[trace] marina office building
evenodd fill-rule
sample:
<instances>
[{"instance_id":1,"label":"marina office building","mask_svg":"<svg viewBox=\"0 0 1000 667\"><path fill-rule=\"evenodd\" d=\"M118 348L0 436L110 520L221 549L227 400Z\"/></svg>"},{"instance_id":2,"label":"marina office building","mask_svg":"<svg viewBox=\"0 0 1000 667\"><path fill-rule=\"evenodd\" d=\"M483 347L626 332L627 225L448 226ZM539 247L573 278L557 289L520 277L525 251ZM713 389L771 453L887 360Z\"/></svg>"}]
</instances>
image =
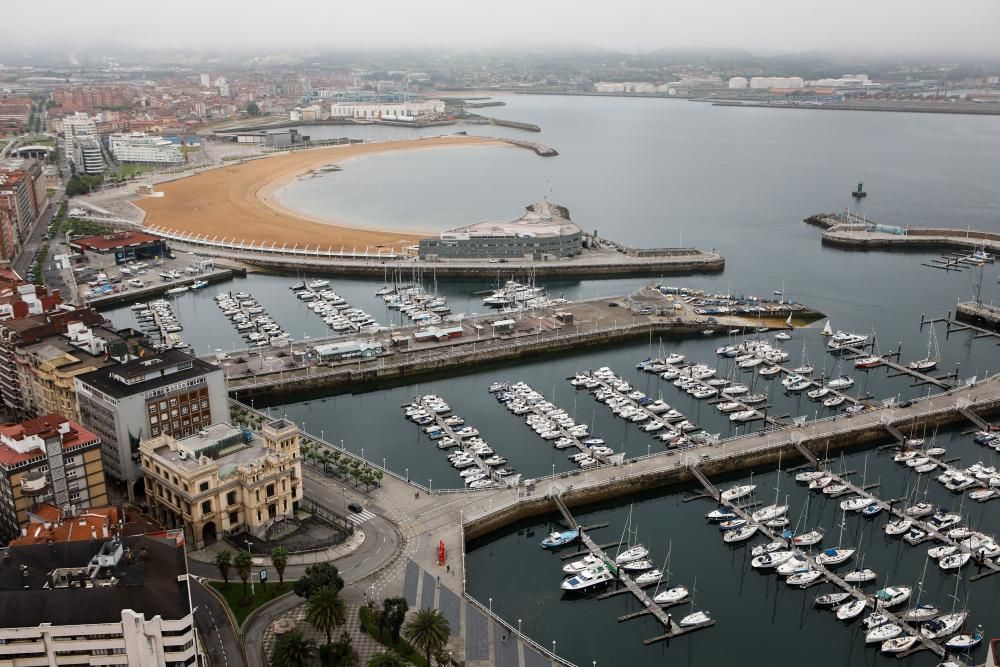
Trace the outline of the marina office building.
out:
<instances>
[{"instance_id":1,"label":"marina office building","mask_svg":"<svg viewBox=\"0 0 1000 667\"><path fill-rule=\"evenodd\" d=\"M139 446L142 439L165 434L180 438L195 434L213 423L229 421L229 408L222 369L176 349L168 349L158 353L148 353L126 362L77 376L75 380L81 423L98 434L103 442L103 457L107 474L126 484L130 499L136 492L136 484L144 478L139 462Z\"/></svg>"},{"instance_id":2,"label":"marina office building","mask_svg":"<svg viewBox=\"0 0 1000 667\"><path fill-rule=\"evenodd\" d=\"M151 535L8 547L0 575L0 594L5 602L0 606L0 665L127 665L133 667L176 667L196 664L198 654L183 541L167 532L161 536Z\"/></svg>"},{"instance_id":3,"label":"marina office building","mask_svg":"<svg viewBox=\"0 0 1000 667\"><path fill-rule=\"evenodd\" d=\"M511 222L483 222L443 231L437 239L422 239L419 244L419 259L444 261L450 259L523 259L540 260L574 256L583 251L583 234L581 228L569 220L569 211L564 207L545 201L528 206L524 215Z\"/></svg>"}]
</instances>

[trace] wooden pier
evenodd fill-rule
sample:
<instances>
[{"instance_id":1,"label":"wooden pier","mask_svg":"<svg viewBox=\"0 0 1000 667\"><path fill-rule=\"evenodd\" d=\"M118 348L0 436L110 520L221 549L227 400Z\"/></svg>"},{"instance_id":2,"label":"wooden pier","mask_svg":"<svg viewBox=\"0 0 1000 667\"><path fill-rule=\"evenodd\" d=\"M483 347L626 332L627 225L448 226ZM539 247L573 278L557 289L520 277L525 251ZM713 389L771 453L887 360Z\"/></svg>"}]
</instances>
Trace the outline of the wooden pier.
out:
<instances>
[{"instance_id":1,"label":"wooden pier","mask_svg":"<svg viewBox=\"0 0 1000 667\"><path fill-rule=\"evenodd\" d=\"M892 612L880 606L874 597L869 595L862 590L847 582L837 574L816 561L814 557L805 551L799 553L812 569L819 571L825 580L851 595L856 599L865 601L872 610L885 614L892 622L903 628L909 627L903 620ZM690 471L713 497L718 497L723 505L727 506L741 518L751 523L755 523L750 515L736 504L728 501L722 500L718 490L708 479L696 464L689 466ZM923 649L929 650L939 657L944 657L946 653L945 649L937 643L924 637L918 633L915 633ZM779 533L759 523L759 531L768 537L770 541L779 542L786 542ZM861 493L857 486L849 485Z\"/></svg>"},{"instance_id":2,"label":"wooden pier","mask_svg":"<svg viewBox=\"0 0 1000 667\"><path fill-rule=\"evenodd\" d=\"M665 612L665 607L658 604L623 570L616 566L618 579L626 591L632 594L642 606L643 610L630 617L634 618L643 615L649 614L655 617L664 627L668 629L667 634L644 641L647 645L651 643L714 625L715 621L689 627L681 628ZM615 562L587 534L581 531L580 538L591 554L605 562ZM579 525L566 506L560 495L556 494L552 498L562 516L568 525L575 528ZM619 623L629 618L619 618Z\"/></svg>"}]
</instances>

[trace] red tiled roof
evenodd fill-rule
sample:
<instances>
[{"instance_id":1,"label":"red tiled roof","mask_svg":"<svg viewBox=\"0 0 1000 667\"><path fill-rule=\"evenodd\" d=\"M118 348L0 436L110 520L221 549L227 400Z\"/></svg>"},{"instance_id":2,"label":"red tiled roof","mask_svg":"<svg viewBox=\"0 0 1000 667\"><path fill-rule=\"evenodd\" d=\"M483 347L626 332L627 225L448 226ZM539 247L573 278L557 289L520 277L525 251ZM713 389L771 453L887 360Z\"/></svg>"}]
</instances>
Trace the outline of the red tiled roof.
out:
<instances>
[{"instance_id":1,"label":"red tiled roof","mask_svg":"<svg viewBox=\"0 0 1000 667\"><path fill-rule=\"evenodd\" d=\"M72 244L95 250L106 250L138 244L151 243L161 240L160 237L140 232L125 231L106 235L97 235L75 239Z\"/></svg>"},{"instance_id":2,"label":"red tiled roof","mask_svg":"<svg viewBox=\"0 0 1000 667\"><path fill-rule=\"evenodd\" d=\"M120 518L118 508L110 505L96 508L89 508L74 516L63 520L61 511L50 505L42 505L32 510L32 514L44 519L44 522L29 522L23 526L26 534L11 541L8 546L20 546L50 542L57 543L90 540L93 535L102 538L117 532L117 525Z\"/></svg>"},{"instance_id":3,"label":"red tiled roof","mask_svg":"<svg viewBox=\"0 0 1000 667\"><path fill-rule=\"evenodd\" d=\"M89 430L59 414L52 413L45 416L23 422L19 424L0 426L0 434L14 440L22 440L27 437L36 435L42 438L57 437L59 425L69 422L69 430L63 437L62 445L65 452L100 441L98 436ZM10 467L44 455L38 450L32 450L26 453L18 452L5 443L0 442L0 465Z\"/></svg>"}]
</instances>

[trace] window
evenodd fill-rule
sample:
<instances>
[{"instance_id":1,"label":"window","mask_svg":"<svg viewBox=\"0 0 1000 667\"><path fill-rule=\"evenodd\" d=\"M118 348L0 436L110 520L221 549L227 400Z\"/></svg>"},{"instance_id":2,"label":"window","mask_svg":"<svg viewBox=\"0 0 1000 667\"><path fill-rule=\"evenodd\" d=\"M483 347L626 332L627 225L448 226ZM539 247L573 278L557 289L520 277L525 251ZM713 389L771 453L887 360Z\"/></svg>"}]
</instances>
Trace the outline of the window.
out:
<instances>
[{"instance_id":1,"label":"window","mask_svg":"<svg viewBox=\"0 0 1000 667\"><path fill-rule=\"evenodd\" d=\"M177 398L171 398L169 403L171 407L176 407L178 403Z\"/></svg>"},{"instance_id":2,"label":"window","mask_svg":"<svg viewBox=\"0 0 1000 667\"><path fill-rule=\"evenodd\" d=\"M167 406L166 402L164 401L160 401L158 406L161 411L162 411L166 410Z\"/></svg>"},{"instance_id":3,"label":"window","mask_svg":"<svg viewBox=\"0 0 1000 667\"><path fill-rule=\"evenodd\" d=\"M266 493L267 497L271 497L271 496L275 495L275 488L274 484L268 484L266 488Z\"/></svg>"},{"instance_id":4,"label":"window","mask_svg":"<svg viewBox=\"0 0 1000 667\"><path fill-rule=\"evenodd\" d=\"M81 493L78 491L69 494L69 498L71 501L75 501L80 499Z\"/></svg>"},{"instance_id":5,"label":"window","mask_svg":"<svg viewBox=\"0 0 1000 667\"><path fill-rule=\"evenodd\" d=\"M238 512L229 512L229 522L231 527L238 524L238 516L239 516Z\"/></svg>"},{"instance_id":6,"label":"window","mask_svg":"<svg viewBox=\"0 0 1000 667\"><path fill-rule=\"evenodd\" d=\"M209 406L208 401L207 399L203 399L201 402L201 407L204 408L208 408Z\"/></svg>"},{"instance_id":7,"label":"window","mask_svg":"<svg viewBox=\"0 0 1000 667\"><path fill-rule=\"evenodd\" d=\"M212 505L211 500L207 500L201 503L201 509L203 514L208 514L212 512Z\"/></svg>"},{"instance_id":8,"label":"window","mask_svg":"<svg viewBox=\"0 0 1000 667\"><path fill-rule=\"evenodd\" d=\"M158 435L160 430L159 428L154 426L155 427L151 427L151 435L156 436Z\"/></svg>"},{"instance_id":9,"label":"window","mask_svg":"<svg viewBox=\"0 0 1000 667\"><path fill-rule=\"evenodd\" d=\"M237 500L237 493L234 491L230 491L227 495L227 505L232 505L236 504Z\"/></svg>"},{"instance_id":10,"label":"window","mask_svg":"<svg viewBox=\"0 0 1000 667\"><path fill-rule=\"evenodd\" d=\"M297 487L293 485L291 489L291 496L294 500L297 496Z\"/></svg>"},{"instance_id":11,"label":"window","mask_svg":"<svg viewBox=\"0 0 1000 667\"><path fill-rule=\"evenodd\" d=\"M199 492L204 492L208 490L209 488L209 483L208 481L204 481L199 484Z\"/></svg>"},{"instance_id":12,"label":"window","mask_svg":"<svg viewBox=\"0 0 1000 667\"><path fill-rule=\"evenodd\" d=\"M150 403L148 406L148 410L149 414L154 414L156 411L157 407L155 403Z\"/></svg>"},{"instance_id":13,"label":"window","mask_svg":"<svg viewBox=\"0 0 1000 667\"><path fill-rule=\"evenodd\" d=\"M157 424L158 422L158 417L155 415L154 415L150 417L150 423L153 424Z\"/></svg>"}]
</instances>

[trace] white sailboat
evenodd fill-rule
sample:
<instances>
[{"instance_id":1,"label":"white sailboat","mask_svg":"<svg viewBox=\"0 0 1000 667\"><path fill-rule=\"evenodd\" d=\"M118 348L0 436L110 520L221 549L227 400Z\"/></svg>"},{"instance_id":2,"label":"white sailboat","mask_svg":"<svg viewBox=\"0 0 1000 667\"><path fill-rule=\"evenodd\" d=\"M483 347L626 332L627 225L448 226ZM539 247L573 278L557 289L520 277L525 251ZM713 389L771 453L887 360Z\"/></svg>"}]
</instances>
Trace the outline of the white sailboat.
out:
<instances>
[{"instance_id":1,"label":"white sailboat","mask_svg":"<svg viewBox=\"0 0 1000 667\"><path fill-rule=\"evenodd\" d=\"M665 561L663 572L665 576L665 581L661 578L658 582L653 597L653 601L658 604L673 604L684 600L689 594L687 589L683 586L668 587L671 574L669 567L672 550L672 541L671 541ZM659 589L661 581L668 588L661 592Z\"/></svg>"},{"instance_id":2,"label":"white sailboat","mask_svg":"<svg viewBox=\"0 0 1000 667\"><path fill-rule=\"evenodd\" d=\"M846 511L842 511L842 518L840 535L837 547L824 550L816 556L815 560L818 564L830 566L842 563L849 559L855 553L855 549L847 548L842 547L843 534L846 526Z\"/></svg>"},{"instance_id":3,"label":"white sailboat","mask_svg":"<svg viewBox=\"0 0 1000 667\"><path fill-rule=\"evenodd\" d=\"M691 613L681 619L679 623L681 627L689 627L703 624L711 620L709 613L706 611L695 611L694 609L697 579L695 579L691 597Z\"/></svg>"},{"instance_id":4,"label":"white sailboat","mask_svg":"<svg viewBox=\"0 0 1000 667\"><path fill-rule=\"evenodd\" d=\"M792 371L796 374L804 376L813 373L814 367L809 363L805 341L803 341L802 349L800 355L800 365Z\"/></svg>"},{"instance_id":5,"label":"white sailboat","mask_svg":"<svg viewBox=\"0 0 1000 667\"><path fill-rule=\"evenodd\" d=\"M822 337L823 336L829 337L833 336L833 332L830 321L828 319L821 332Z\"/></svg>"},{"instance_id":6,"label":"white sailboat","mask_svg":"<svg viewBox=\"0 0 1000 667\"><path fill-rule=\"evenodd\" d=\"M925 372L934 369L940 361L940 353L934 325L932 322L929 328L929 336L927 352L925 358L910 362L908 368L921 372Z\"/></svg>"}]
</instances>

